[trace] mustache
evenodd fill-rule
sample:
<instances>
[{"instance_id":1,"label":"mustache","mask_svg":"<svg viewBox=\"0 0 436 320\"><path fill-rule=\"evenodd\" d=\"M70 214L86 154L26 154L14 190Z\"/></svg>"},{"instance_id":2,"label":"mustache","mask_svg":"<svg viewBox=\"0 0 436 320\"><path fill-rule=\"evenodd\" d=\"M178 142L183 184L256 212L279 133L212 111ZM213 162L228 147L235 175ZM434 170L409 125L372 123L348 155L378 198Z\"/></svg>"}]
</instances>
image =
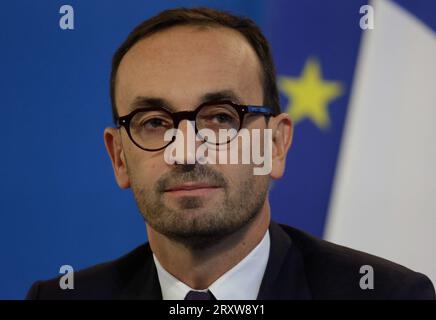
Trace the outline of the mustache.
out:
<instances>
[{"instance_id":1,"label":"mustache","mask_svg":"<svg viewBox=\"0 0 436 320\"><path fill-rule=\"evenodd\" d=\"M176 165L173 170L164 174L156 183L155 191L161 193L173 187L184 183L191 182L205 183L220 187L226 188L228 184L227 181L221 173L217 171L206 165L194 164L182 164L180 165Z\"/></svg>"}]
</instances>

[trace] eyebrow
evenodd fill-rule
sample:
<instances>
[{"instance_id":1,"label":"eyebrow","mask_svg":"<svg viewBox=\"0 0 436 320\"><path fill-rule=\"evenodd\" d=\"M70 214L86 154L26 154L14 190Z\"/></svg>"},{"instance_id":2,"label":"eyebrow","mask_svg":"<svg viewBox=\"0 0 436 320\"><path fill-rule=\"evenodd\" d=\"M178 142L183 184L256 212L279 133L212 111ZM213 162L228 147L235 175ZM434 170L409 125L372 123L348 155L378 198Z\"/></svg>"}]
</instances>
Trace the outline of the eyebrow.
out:
<instances>
[{"instance_id":1,"label":"eyebrow","mask_svg":"<svg viewBox=\"0 0 436 320\"><path fill-rule=\"evenodd\" d=\"M157 97L137 96L134 100L129 107L129 113L139 108L150 108L157 107L164 108L172 112L177 112L173 105L166 99ZM224 100L229 100L234 103L241 104L241 99L233 90L227 89L213 92L209 92L203 95L200 100L198 104L199 105L203 103Z\"/></svg>"}]
</instances>

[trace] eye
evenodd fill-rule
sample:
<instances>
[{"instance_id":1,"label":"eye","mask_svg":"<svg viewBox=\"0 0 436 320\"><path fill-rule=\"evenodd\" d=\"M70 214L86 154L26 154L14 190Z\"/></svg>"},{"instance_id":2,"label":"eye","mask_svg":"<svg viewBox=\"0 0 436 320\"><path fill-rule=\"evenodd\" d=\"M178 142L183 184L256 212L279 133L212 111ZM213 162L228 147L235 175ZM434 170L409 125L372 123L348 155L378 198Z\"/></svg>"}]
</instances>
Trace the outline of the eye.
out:
<instances>
[{"instance_id":1,"label":"eye","mask_svg":"<svg viewBox=\"0 0 436 320\"><path fill-rule=\"evenodd\" d=\"M156 117L152 118L145 119L139 123L139 124L142 129L151 130L163 128L168 128L172 127L170 123L165 119Z\"/></svg>"},{"instance_id":2,"label":"eye","mask_svg":"<svg viewBox=\"0 0 436 320\"><path fill-rule=\"evenodd\" d=\"M224 113L220 113L213 116L212 119L217 121L219 123L226 123L234 121L234 119L231 115Z\"/></svg>"},{"instance_id":3,"label":"eye","mask_svg":"<svg viewBox=\"0 0 436 320\"><path fill-rule=\"evenodd\" d=\"M196 119L197 123L199 129L206 128L214 130L225 129L232 129L230 128L239 129L239 117L238 113L234 110L232 106L224 104L214 104L203 107L198 114Z\"/></svg>"},{"instance_id":4,"label":"eye","mask_svg":"<svg viewBox=\"0 0 436 320\"><path fill-rule=\"evenodd\" d=\"M156 128L163 125L163 120L158 118L153 118L148 120L143 123L142 122L142 126Z\"/></svg>"}]
</instances>

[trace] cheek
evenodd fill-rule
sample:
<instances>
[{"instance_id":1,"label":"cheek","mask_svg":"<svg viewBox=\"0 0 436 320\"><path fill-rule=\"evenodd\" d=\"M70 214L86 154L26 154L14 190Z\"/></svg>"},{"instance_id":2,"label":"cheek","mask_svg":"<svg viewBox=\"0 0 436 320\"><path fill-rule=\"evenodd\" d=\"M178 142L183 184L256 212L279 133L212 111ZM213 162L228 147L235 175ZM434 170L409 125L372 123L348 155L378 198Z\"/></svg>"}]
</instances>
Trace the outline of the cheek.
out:
<instances>
[{"instance_id":1,"label":"cheek","mask_svg":"<svg viewBox=\"0 0 436 320\"><path fill-rule=\"evenodd\" d=\"M229 187L230 192L238 192L237 190L241 189L243 185L245 185L248 183L252 183L253 179L253 169L251 165L233 164L229 164L227 165L223 165L217 168L225 177L229 183L228 187Z\"/></svg>"},{"instance_id":2,"label":"cheek","mask_svg":"<svg viewBox=\"0 0 436 320\"><path fill-rule=\"evenodd\" d=\"M229 170L227 176L229 181L228 194L229 200L233 198L233 201L241 201L246 203L255 203L267 192L269 180L267 175L253 175L253 167L249 165L235 165L233 170Z\"/></svg>"},{"instance_id":3,"label":"cheek","mask_svg":"<svg viewBox=\"0 0 436 320\"><path fill-rule=\"evenodd\" d=\"M166 166L163 162L162 157L156 157L156 155L152 155L145 151L139 150L129 150L131 151L126 155L127 159L126 159L129 178L132 183L139 188L148 190L152 188L161 175L165 172Z\"/></svg>"}]
</instances>

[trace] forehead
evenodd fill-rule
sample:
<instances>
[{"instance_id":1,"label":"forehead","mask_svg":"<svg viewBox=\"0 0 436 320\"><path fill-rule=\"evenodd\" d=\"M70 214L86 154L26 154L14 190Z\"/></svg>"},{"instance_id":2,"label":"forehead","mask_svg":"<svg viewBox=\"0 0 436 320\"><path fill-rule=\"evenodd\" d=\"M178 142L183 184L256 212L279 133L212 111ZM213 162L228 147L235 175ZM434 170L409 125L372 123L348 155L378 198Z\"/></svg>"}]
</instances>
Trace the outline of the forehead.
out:
<instances>
[{"instance_id":1,"label":"forehead","mask_svg":"<svg viewBox=\"0 0 436 320\"><path fill-rule=\"evenodd\" d=\"M139 41L126 53L119 66L116 83L116 103L121 115L127 110L129 105L139 96L148 96L158 98L163 98L177 105L187 106L200 102L198 99L207 93L225 90L232 90L244 100L262 99L261 70L259 61L255 52L243 35L232 29L220 27L178 26L159 32ZM253 103L262 101L249 101Z\"/></svg>"}]
</instances>

